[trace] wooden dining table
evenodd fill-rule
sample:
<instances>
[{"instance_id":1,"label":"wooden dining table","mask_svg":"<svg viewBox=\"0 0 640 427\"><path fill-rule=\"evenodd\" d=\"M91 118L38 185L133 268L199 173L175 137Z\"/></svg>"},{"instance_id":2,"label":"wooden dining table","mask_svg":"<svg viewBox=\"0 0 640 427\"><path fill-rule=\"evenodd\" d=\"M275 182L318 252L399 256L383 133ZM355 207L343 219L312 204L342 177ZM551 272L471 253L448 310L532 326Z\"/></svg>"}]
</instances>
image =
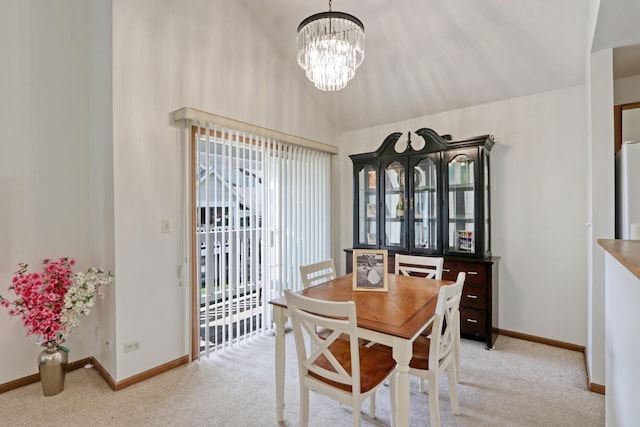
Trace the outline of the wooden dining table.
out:
<instances>
[{"instance_id":1,"label":"wooden dining table","mask_svg":"<svg viewBox=\"0 0 640 427\"><path fill-rule=\"evenodd\" d=\"M324 283L304 289L298 292L307 297L330 301L354 301L356 306L358 329L358 336L366 340L383 344L393 348L393 356L397 363L396 378L396 426L404 427L409 425L409 363L412 357L412 344L418 335L430 325L434 315L440 286L453 284L453 281L427 279L417 277L388 274L388 291L369 291L353 290L352 273ZM284 421L285 325L288 315L285 298L283 296L268 302L273 305L273 316L276 327L275 365L276 369L275 387L276 397L276 418L278 423Z\"/></svg>"}]
</instances>

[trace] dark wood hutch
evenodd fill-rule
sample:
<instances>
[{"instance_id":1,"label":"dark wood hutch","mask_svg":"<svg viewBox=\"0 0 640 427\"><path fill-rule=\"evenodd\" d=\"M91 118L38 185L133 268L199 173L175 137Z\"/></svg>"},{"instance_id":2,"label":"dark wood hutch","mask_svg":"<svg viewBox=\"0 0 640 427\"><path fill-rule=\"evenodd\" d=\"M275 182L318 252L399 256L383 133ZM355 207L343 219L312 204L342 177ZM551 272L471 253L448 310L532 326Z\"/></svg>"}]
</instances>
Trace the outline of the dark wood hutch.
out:
<instances>
[{"instance_id":1,"label":"dark wood hutch","mask_svg":"<svg viewBox=\"0 0 640 427\"><path fill-rule=\"evenodd\" d=\"M460 270L467 273L460 309L462 336L485 341L487 348L492 348L497 337L498 313L498 257L491 256L490 163L490 153L495 141L488 135L453 141L450 135L438 135L433 129L423 128L414 132L421 138L414 142L408 132L405 140L399 132L390 134L375 152L351 155L353 166L354 198L353 221L353 248L386 249L389 254L389 272L394 272L396 253L429 256L441 256L445 258L443 279L454 280ZM353 270L352 248L345 249L347 273Z\"/></svg>"}]
</instances>

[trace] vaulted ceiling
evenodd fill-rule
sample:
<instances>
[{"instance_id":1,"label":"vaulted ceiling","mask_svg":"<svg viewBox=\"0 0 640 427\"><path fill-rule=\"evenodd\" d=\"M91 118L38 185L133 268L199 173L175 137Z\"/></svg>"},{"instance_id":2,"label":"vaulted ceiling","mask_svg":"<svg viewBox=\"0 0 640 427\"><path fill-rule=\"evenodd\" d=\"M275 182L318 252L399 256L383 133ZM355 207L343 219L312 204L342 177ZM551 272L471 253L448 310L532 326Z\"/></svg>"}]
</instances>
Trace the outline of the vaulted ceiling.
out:
<instances>
[{"instance_id":1,"label":"vaulted ceiling","mask_svg":"<svg viewBox=\"0 0 640 427\"><path fill-rule=\"evenodd\" d=\"M465 107L584 84L588 44L588 2L584 0L543 0L521 1L489 0L333 0L333 10L351 13L364 23L366 35L365 60L345 89L337 92L321 92L305 79L303 69L298 69L299 75L336 125L342 132ZM245 5L258 23L281 52L284 59L296 68L296 30L299 23L309 15L328 10L328 2L316 0L244 0ZM608 25L615 17L616 8L612 7L598 25ZM601 4L621 2L619 0L602 0ZM606 36L599 36L603 44L607 43Z\"/></svg>"}]
</instances>

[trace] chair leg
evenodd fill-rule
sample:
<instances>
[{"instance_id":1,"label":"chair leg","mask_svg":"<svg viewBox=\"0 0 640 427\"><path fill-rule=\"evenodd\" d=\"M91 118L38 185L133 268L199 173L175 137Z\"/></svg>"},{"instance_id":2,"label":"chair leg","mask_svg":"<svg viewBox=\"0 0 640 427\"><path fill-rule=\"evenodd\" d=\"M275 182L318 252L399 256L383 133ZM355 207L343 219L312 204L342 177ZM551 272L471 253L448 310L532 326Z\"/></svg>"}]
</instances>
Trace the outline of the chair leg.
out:
<instances>
[{"instance_id":1,"label":"chair leg","mask_svg":"<svg viewBox=\"0 0 640 427\"><path fill-rule=\"evenodd\" d=\"M376 401L375 403L376 395L376 391L375 391L371 394L370 399L370 416L371 418L375 418L376 410Z\"/></svg>"},{"instance_id":2,"label":"chair leg","mask_svg":"<svg viewBox=\"0 0 640 427\"><path fill-rule=\"evenodd\" d=\"M390 405L391 427L395 427L396 417L396 385L395 372L390 377L389 383Z\"/></svg>"},{"instance_id":3,"label":"chair leg","mask_svg":"<svg viewBox=\"0 0 640 427\"><path fill-rule=\"evenodd\" d=\"M428 397L429 401L430 417L430 423L431 427L440 427L439 397L438 383L439 379L437 374L429 378L429 393Z\"/></svg>"},{"instance_id":4,"label":"chair leg","mask_svg":"<svg viewBox=\"0 0 640 427\"><path fill-rule=\"evenodd\" d=\"M450 399L452 408L452 412L456 415L460 415L460 411L458 398L457 393L457 386L456 375L454 371L454 366L450 365L447 370L448 384Z\"/></svg>"},{"instance_id":5,"label":"chair leg","mask_svg":"<svg viewBox=\"0 0 640 427\"><path fill-rule=\"evenodd\" d=\"M455 330L454 345L454 363L456 383L459 382L461 374L460 359L460 321L460 317L458 314L458 321L455 326L454 332Z\"/></svg>"},{"instance_id":6,"label":"chair leg","mask_svg":"<svg viewBox=\"0 0 640 427\"><path fill-rule=\"evenodd\" d=\"M353 426L356 427L360 427L361 413L360 406L357 401L354 398L352 406L353 412Z\"/></svg>"},{"instance_id":7,"label":"chair leg","mask_svg":"<svg viewBox=\"0 0 640 427\"><path fill-rule=\"evenodd\" d=\"M300 427L307 427L309 422L309 389L305 387L301 383L300 400Z\"/></svg>"}]
</instances>

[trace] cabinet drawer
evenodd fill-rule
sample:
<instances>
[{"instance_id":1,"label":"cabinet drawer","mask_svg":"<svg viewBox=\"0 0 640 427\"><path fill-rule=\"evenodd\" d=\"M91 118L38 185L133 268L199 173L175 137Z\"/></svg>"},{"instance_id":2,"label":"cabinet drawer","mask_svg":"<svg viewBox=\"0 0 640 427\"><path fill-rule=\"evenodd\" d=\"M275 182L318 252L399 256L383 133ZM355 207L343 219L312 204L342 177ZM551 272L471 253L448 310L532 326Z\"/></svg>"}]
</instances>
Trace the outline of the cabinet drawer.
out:
<instances>
[{"instance_id":1,"label":"cabinet drawer","mask_svg":"<svg viewBox=\"0 0 640 427\"><path fill-rule=\"evenodd\" d=\"M445 280L450 280L455 281L457 277L457 275L459 271L459 262L445 261L443 266L443 270L442 279Z\"/></svg>"},{"instance_id":2,"label":"cabinet drawer","mask_svg":"<svg viewBox=\"0 0 640 427\"><path fill-rule=\"evenodd\" d=\"M482 310L478 310L462 307L460 307L460 328L461 334L477 337L484 337L486 329L486 313Z\"/></svg>"},{"instance_id":3,"label":"cabinet drawer","mask_svg":"<svg viewBox=\"0 0 640 427\"><path fill-rule=\"evenodd\" d=\"M460 303L461 307L473 308L482 310L486 310L486 287L467 283L464 286L461 301Z\"/></svg>"},{"instance_id":4,"label":"cabinet drawer","mask_svg":"<svg viewBox=\"0 0 640 427\"><path fill-rule=\"evenodd\" d=\"M487 267L485 264L475 263L459 263L459 270L465 272L466 272L466 276L465 283L481 284L484 285L487 283Z\"/></svg>"}]
</instances>

